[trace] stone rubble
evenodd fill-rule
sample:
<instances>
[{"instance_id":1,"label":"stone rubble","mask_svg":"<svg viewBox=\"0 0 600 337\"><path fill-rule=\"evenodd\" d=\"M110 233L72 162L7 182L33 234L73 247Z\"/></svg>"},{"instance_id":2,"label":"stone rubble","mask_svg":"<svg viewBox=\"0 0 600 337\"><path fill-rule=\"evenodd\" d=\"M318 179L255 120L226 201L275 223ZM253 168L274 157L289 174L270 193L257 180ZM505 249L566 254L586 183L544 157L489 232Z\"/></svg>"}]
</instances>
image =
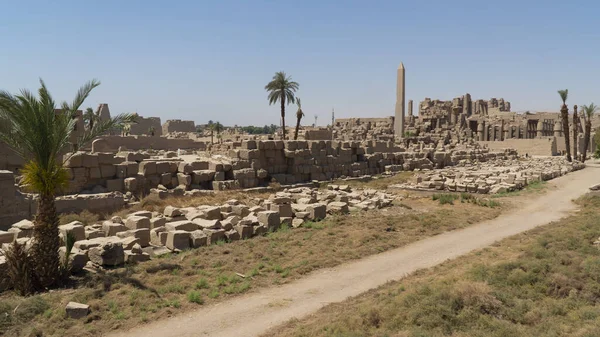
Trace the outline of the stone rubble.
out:
<instances>
[{"instance_id":1,"label":"stone rubble","mask_svg":"<svg viewBox=\"0 0 600 337\"><path fill-rule=\"evenodd\" d=\"M289 188L273 194L267 199L255 198L250 204L246 205L237 200L229 200L221 205L204 205L181 208L167 206L162 213L145 211L132 212L124 218L114 217L99 223L86 226L80 222L76 221L59 227L63 240L70 232L76 240L70 256L74 271L81 271L89 261L94 265L110 267L130 263L136 263L150 260L152 256L163 254L167 251L180 252L188 249L204 247L221 241L230 242L262 235L277 230L284 225L294 228L301 227L306 221L321 221L331 214L345 214L353 211L377 209L390 206L396 196L381 191L366 189L353 189L346 185L329 185L326 190L306 187ZM7 245L17 239L25 242L31 242L33 224L29 221L24 220L14 224L7 232L0 232L0 241ZM0 271L3 264L0 259ZM63 255L65 247L61 247Z\"/></svg>"}]
</instances>

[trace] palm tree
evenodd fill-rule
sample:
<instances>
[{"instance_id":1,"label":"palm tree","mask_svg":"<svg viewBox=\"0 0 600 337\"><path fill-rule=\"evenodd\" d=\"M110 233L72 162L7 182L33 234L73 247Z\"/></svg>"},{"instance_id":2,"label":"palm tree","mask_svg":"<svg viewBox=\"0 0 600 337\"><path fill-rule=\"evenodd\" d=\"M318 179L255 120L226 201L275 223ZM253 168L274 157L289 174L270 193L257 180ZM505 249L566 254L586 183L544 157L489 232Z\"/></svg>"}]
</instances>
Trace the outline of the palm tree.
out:
<instances>
[{"instance_id":1,"label":"palm tree","mask_svg":"<svg viewBox=\"0 0 600 337\"><path fill-rule=\"evenodd\" d=\"M209 131L210 129L211 144L214 144L213 138L215 129L216 128L216 124L211 120L209 120L208 125Z\"/></svg>"},{"instance_id":2,"label":"palm tree","mask_svg":"<svg viewBox=\"0 0 600 337\"><path fill-rule=\"evenodd\" d=\"M155 134L155 130L154 126L151 126L148 131L148 133L150 136L154 136Z\"/></svg>"},{"instance_id":3,"label":"palm tree","mask_svg":"<svg viewBox=\"0 0 600 337\"><path fill-rule=\"evenodd\" d=\"M88 129L93 129L94 123L100 120L99 110L98 109L95 113L94 110L90 107L88 107L83 115L84 122Z\"/></svg>"},{"instance_id":4,"label":"palm tree","mask_svg":"<svg viewBox=\"0 0 600 337\"><path fill-rule=\"evenodd\" d=\"M587 153L591 139L591 133L592 119L594 115L598 110L598 106L593 103L587 105L583 105L582 110L585 124L584 131L584 146L582 158L582 161L585 162Z\"/></svg>"},{"instance_id":5,"label":"palm tree","mask_svg":"<svg viewBox=\"0 0 600 337\"><path fill-rule=\"evenodd\" d=\"M285 124L285 111L286 99L288 104L295 102L295 93L299 87L299 83L292 81L291 76L287 76L285 72L281 71L282 72L276 72L271 81L264 88L269 92L268 96L269 104L270 105L280 102L281 106L281 120L283 139L285 140L286 135Z\"/></svg>"},{"instance_id":6,"label":"palm tree","mask_svg":"<svg viewBox=\"0 0 600 337\"><path fill-rule=\"evenodd\" d=\"M574 105L573 110L574 108L573 119L573 152L572 154L574 159L577 160L578 156L578 130L579 122L578 118L577 105Z\"/></svg>"},{"instance_id":7,"label":"palm tree","mask_svg":"<svg viewBox=\"0 0 600 337\"><path fill-rule=\"evenodd\" d=\"M300 98L296 98L296 102L298 107L298 109L296 113L297 121L294 138L294 140L297 140L298 136L299 129L301 121L301 120L304 116L304 114L301 108L301 102Z\"/></svg>"},{"instance_id":8,"label":"palm tree","mask_svg":"<svg viewBox=\"0 0 600 337\"><path fill-rule=\"evenodd\" d=\"M56 104L44 83L40 78L39 98L27 90L21 90L19 94L13 95L5 91L0 91L0 120L7 121L9 128L0 129L0 140L4 142L17 154L27 161L21 171L23 178L23 183L39 194L37 213L34 220L34 233L33 244L30 251L31 262L33 266L35 282L39 288L47 288L58 283L60 276L60 269L58 223L58 217L55 204L55 194L67 185L69 178L63 160L68 160L73 154L63 156L69 145L76 123L78 110L93 89L99 85L98 81L92 80L80 88L72 103L62 102L60 112L55 111ZM77 140L77 149L113 127L121 125L129 120L130 115L120 115L112 119L105 121L96 121L91 129L83 131Z\"/></svg>"},{"instance_id":9,"label":"palm tree","mask_svg":"<svg viewBox=\"0 0 600 337\"><path fill-rule=\"evenodd\" d=\"M564 137L567 156L567 159L570 163L572 161L570 147L569 132L568 109L567 104L566 106L566 101L568 97L568 88L563 90L558 90L558 94L559 94L563 102L561 109L561 114Z\"/></svg>"},{"instance_id":10,"label":"palm tree","mask_svg":"<svg viewBox=\"0 0 600 337\"><path fill-rule=\"evenodd\" d=\"M218 132L217 133L217 139L219 139L219 142L222 143L222 138L221 133L223 130L224 129L222 124L220 122L216 122L217 123L213 124L214 126L214 131ZM212 138L212 135L211 136Z\"/></svg>"}]
</instances>

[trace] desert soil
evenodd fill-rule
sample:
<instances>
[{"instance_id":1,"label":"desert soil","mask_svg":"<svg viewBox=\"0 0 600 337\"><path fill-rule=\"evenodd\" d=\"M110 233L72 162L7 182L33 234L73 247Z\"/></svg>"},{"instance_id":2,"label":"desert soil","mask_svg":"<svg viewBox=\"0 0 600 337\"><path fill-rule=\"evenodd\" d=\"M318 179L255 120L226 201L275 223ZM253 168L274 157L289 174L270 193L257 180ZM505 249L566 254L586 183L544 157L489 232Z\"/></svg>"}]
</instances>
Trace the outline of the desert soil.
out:
<instances>
[{"instance_id":1,"label":"desert soil","mask_svg":"<svg viewBox=\"0 0 600 337\"><path fill-rule=\"evenodd\" d=\"M591 185L600 183L600 169L595 165L550 181L548 192L538 197L533 197L509 212L497 218L465 228L422 240L406 246L332 268L317 271L299 280L277 287L266 289L193 311L183 315L153 322L130 330L111 333L110 337L127 336L135 337L170 336L258 336L268 330L293 318L300 319L318 310L329 303L340 302L393 280L398 280L419 269L428 268L478 249L488 246L499 240L557 220L576 210L576 205L571 201L586 193Z\"/></svg>"}]
</instances>

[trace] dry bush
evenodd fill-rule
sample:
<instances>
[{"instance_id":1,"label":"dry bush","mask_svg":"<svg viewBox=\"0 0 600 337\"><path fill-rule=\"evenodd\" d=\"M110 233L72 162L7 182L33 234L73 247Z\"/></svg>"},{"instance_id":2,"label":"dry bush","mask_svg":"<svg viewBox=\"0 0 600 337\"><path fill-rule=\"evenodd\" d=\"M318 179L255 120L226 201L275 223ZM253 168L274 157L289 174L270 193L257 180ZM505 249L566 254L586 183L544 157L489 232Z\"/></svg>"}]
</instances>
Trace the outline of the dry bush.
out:
<instances>
[{"instance_id":1,"label":"dry bush","mask_svg":"<svg viewBox=\"0 0 600 337\"><path fill-rule=\"evenodd\" d=\"M19 295L24 296L30 295L34 292L33 275L31 260L24 244L20 244L15 240L5 254L5 255L8 268L7 273L12 287Z\"/></svg>"}]
</instances>

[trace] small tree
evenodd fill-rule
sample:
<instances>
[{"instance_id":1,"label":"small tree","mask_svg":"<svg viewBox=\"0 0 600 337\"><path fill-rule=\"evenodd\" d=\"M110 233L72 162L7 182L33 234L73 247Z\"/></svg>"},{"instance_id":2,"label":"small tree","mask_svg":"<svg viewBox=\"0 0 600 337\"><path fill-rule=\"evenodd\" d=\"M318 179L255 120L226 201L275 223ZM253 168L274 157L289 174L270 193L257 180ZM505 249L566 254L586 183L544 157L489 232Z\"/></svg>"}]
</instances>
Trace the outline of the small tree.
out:
<instances>
[{"instance_id":1,"label":"small tree","mask_svg":"<svg viewBox=\"0 0 600 337\"><path fill-rule=\"evenodd\" d=\"M297 140L300 126L301 120L304 116L304 114L301 107L301 102L300 98L297 98L296 101L298 108L296 115L297 121L295 131L294 140Z\"/></svg>"},{"instance_id":2,"label":"small tree","mask_svg":"<svg viewBox=\"0 0 600 337\"><path fill-rule=\"evenodd\" d=\"M568 108L566 104L566 101L568 97L568 88L563 90L559 90L558 92L563 102L561 109L561 114L562 124L565 142L566 151L567 155L567 159L570 163L572 160L570 146L569 131Z\"/></svg>"},{"instance_id":3,"label":"small tree","mask_svg":"<svg viewBox=\"0 0 600 337\"><path fill-rule=\"evenodd\" d=\"M154 136L155 134L155 130L154 126L152 126L148 129L148 133L150 136Z\"/></svg>"}]
</instances>

